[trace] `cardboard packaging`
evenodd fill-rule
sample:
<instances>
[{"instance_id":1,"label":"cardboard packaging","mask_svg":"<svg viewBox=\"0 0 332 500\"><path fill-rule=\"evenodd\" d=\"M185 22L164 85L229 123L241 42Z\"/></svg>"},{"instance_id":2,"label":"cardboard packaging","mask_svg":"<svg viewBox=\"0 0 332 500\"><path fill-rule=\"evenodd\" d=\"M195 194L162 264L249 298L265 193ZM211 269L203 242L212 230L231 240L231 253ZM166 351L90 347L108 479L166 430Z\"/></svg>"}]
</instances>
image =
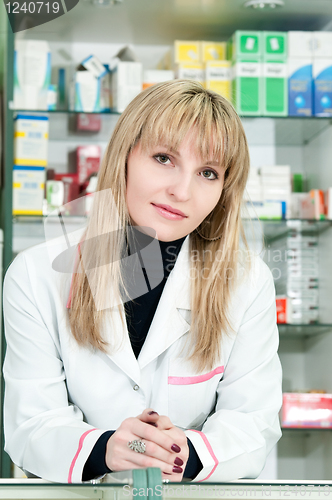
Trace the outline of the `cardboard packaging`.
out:
<instances>
[{"instance_id":1,"label":"cardboard packaging","mask_svg":"<svg viewBox=\"0 0 332 500\"><path fill-rule=\"evenodd\" d=\"M112 107L113 111L122 113L135 96L142 91L143 77L143 70L142 63L138 62L133 50L128 46L126 46L120 50L113 60L111 61L110 68L112 72L111 77Z\"/></svg>"},{"instance_id":2,"label":"cardboard packaging","mask_svg":"<svg viewBox=\"0 0 332 500\"><path fill-rule=\"evenodd\" d=\"M188 41L176 40L174 43L174 64L183 63L202 63L202 47L200 41Z\"/></svg>"},{"instance_id":3,"label":"cardboard packaging","mask_svg":"<svg viewBox=\"0 0 332 500\"><path fill-rule=\"evenodd\" d=\"M77 173L73 174L69 174L55 174L54 180L58 181L62 181L64 186L63 205L65 205L72 201L73 201L79 198L79 192L78 175ZM74 204L70 208L72 209L69 214L74 215L85 215L82 213L76 213L75 210L79 207Z\"/></svg>"},{"instance_id":4,"label":"cardboard packaging","mask_svg":"<svg viewBox=\"0 0 332 500\"><path fill-rule=\"evenodd\" d=\"M288 31L288 57L297 59L300 58L308 59L312 60L313 54L313 47L314 41L313 32L309 31Z\"/></svg>"},{"instance_id":5,"label":"cardboard packaging","mask_svg":"<svg viewBox=\"0 0 332 500\"><path fill-rule=\"evenodd\" d=\"M277 323L280 324L286 324L291 323L292 307L292 303L290 299L286 296L276 296L276 301Z\"/></svg>"},{"instance_id":6,"label":"cardboard packaging","mask_svg":"<svg viewBox=\"0 0 332 500\"><path fill-rule=\"evenodd\" d=\"M288 116L288 89L287 66L286 62L263 62L262 87L262 102L261 106L262 114L266 116Z\"/></svg>"},{"instance_id":7,"label":"cardboard packaging","mask_svg":"<svg viewBox=\"0 0 332 500\"><path fill-rule=\"evenodd\" d=\"M34 115L18 114L14 120L15 125L14 142L14 161L15 165L28 166L40 166L47 167L48 143L49 121L48 116Z\"/></svg>"},{"instance_id":8,"label":"cardboard packaging","mask_svg":"<svg viewBox=\"0 0 332 500\"><path fill-rule=\"evenodd\" d=\"M316 31L312 32L313 42L313 53L314 59L321 58L325 59L328 58L332 58L332 32L328 31Z\"/></svg>"},{"instance_id":9,"label":"cardboard packaging","mask_svg":"<svg viewBox=\"0 0 332 500\"><path fill-rule=\"evenodd\" d=\"M175 72L176 78L181 79L185 79L194 80L204 85L205 83L205 69L203 63L179 63L175 68Z\"/></svg>"},{"instance_id":10,"label":"cardboard packaging","mask_svg":"<svg viewBox=\"0 0 332 500\"><path fill-rule=\"evenodd\" d=\"M259 62L243 62L235 61L232 68L232 91L233 103L238 113L243 116L259 116L262 114L261 105L262 83L262 64Z\"/></svg>"},{"instance_id":11,"label":"cardboard packaging","mask_svg":"<svg viewBox=\"0 0 332 500\"><path fill-rule=\"evenodd\" d=\"M170 70L146 70L144 71L143 72L143 90L157 83L159 83L169 81L174 79L174 71Z\"/></svg>"},{"instance_id":12,"label":"cardboard packaging","mask_svg":"<svg viewBox=\"0 0 332 500\"><path fill-rule=\"evenodd\" d=\"M235 61L261 61L263 52L262 39L262 31L242 31L238 30L233 33L232 38L228 41L227 54L227 58Z\"/></svg>"},{"instance_id":13,"label":"cardboard packaging","mask_svg":"<svg viewBox=\"0 0 332 500\"><path fill-rule=\"evenodd\" d=\"M327 428L332 427L332 394L312 393L283 393L283 402L281 414L281 423L282 427L307 428Z\"/></svg>"},{"instance_id":14,"label":"cardboard packaging","mask_svg":"<svg viewBox=\"0 0 332 500\"><path fill-rule=\"evenodd\" d=\"M215 42L201 41L201 55L203 64L210 61L226 60L226 42Z\"/></svg>"},{"instance_id":15,"label":"cardboard packaging","mask_svg":"<svg viewBox=\"0 0 332 500\"><path fill-rule=\"evenodd\" d=\"M301 218L305 219L309 219L324 220L326 217L325 213L326 213L324 201L324 192L321 190L315 189L306 194L308 195L301 200L300 213Z\"/></svg>"},{"instance_id":16,"label":"cardboard packaging","mask_svg":"<svg viewBox=\"0 0 332 500\"><path fill-rule=\"evenodd\" d=\"M288 45L287 47L288 36L287 32L279 32L263 31L262 36L262 53L263 61L270 62L274 61L279 62L286 62L288 53Z\"/></svg>"},{"instance_id":17,"label":"cardboard packaging","mask_svg":"<svg viewBox=\"0 0 332 500\"><path fill-rule=\"evenodd\" d=\"M315 116L332 116L332 58L327 59L325 58L321 58L319 59L315 59L313 65L313 78L314 100L314 112Z\"/></svg>"},{"instance_id":18,"label":"cardboard packaging","mask_svg":"<svg viewBox=\"0 0 332 500\"><path fill-rule=\"evenodd\" d=\"M289 94L288 96L289 108L288 112L289 116L312 116L313 100L313 89L312 66L312 58L290 58L288 61L288 90Z\"/></svg>"},{"instance_id":19,"label":"cardboard packaging","mask_svg":"<svg viewBox=\"0 0 332 500\"><path fill-rule=\"evenodd\" d=\"M101 81L94 76L90 71L83 70L81 71L76 71L70 91L70 109L74 111L83 112L100 112L100 99Z\"/></svg>"},{"instance_id":20,"label":"cardboard packaging","mask_svg":"<svg viewBox=\"0 0 332 500\"><path fill-rule=\"evenodd\" d=\"M77 166L78 182L80 186L87 180L92 173L97 173L99 170L101 158L101 150L99 146L93 145L88 145L84 146L79 146L76 150Z\"/></svg>"},{"instance_id":21,"label":"cardboard packaging","mask_svg":"<svg viewBox=\"0 0 332 500\"><path fill-rule=\"evenodd\" d=\"M210 61L206 62L205 84L205 88L216 92L227 98L229 100L231 100L231 62L224 60L216 61Z\"/></svg>"},{"instance_id":22,"label":"cardboard packaging","mask_svg":"<svg viewBox=\"0 0 332 500\"><path fill-rule=\"evenodd\" d=\"M47 42L40 40L19 40L15 39L15 50L14 57L15 61L14 68L14 109L43 110L48 110L48 92L51 81L51 52Z\"/></svg>"},{"instance_id":23,"label":"cardboard packaging","mask_svg":"<svg viewBox=\"0 0 332 500\"><path fill-rule=\"evenodd\" d=\"M14 165L13 170L13 215L43 215L43 208L44 192L46 176L45 168L37 166L20 166Z\"/></svg>"}]
</instances>

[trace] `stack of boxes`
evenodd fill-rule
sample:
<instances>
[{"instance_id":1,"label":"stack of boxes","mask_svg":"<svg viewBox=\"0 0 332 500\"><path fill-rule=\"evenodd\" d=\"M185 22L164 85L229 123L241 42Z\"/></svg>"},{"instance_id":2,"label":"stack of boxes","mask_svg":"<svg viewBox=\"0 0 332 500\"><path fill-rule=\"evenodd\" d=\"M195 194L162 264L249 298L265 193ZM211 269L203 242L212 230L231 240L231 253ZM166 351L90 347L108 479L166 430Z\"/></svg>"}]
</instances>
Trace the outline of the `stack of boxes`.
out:
<instances>
[{"instance_id":1,"label":"stack of boxes","mask_svg":"<svg viewBox=\"0 0 332 500\"><path fill-rule=\"evenodd\" d=\"M290 217L291 183L291 171L289 166L277 166L265 166L258 168L251 168L246 188L246 204L247 212L244 216L248 215L252 218L271 219L285 219Z\"/></svg>"},{"instance_id":2,"label":"stack of boxes","mask_svg":"<svg viewBox=\"0 0 332 500\"><path fill-rule=\"evenodd\" d=\"M20 215L42 215L47 162L48 132L48 117L18 114L15 119L14 157L13 176L13 214Z\"/></svg>"},{"instance_id":3,"label":"stack of boxes","mask_svg":"<svg viewBox=\"0 0 332 500\"><path fill-rule=\"evenodd\" d=\"M174 69L176 78L183 79L189 79L197 81L208 89L218 92L229 100L231 99L231 75L230 73L231 65L230 61L226 60L226 42L192 41L175 41L174 46L164 57L159 63L158 68L164 70L169 70Z\"/></svg>"},{"instance_id":4,"label":"stack of boxes","mask_svg":"<svg viewBox=\"0 0 332 500\"><path fill-rule=\"evenodd\" d=\"M292 229L286 239L284 247L276 246L276 252L284 252L285 258L279 259L279 263L273 262L273 266L278 268L279 272L274 272L274 276L279 276L275 281L277 299L278 323L304 324L315 323L319 321L318 296L318 235L305 235L303 232L305 222L297 221L288 221L287 223Z\"/></svg>"},{"instance_id":5,"label":"stack of boxes","mask_svg":"<svg viewBox=\"0 0 332 500\"><path fill-rule=\"evenodd\" d=\"M236 31L228 43L228 57L232 62L232 93L235 107L240 115L259 116L263 115L274 116L287 116L287 80L286 71L287 49L287 33L281 32Z\"/></svg>"}]
</instances>

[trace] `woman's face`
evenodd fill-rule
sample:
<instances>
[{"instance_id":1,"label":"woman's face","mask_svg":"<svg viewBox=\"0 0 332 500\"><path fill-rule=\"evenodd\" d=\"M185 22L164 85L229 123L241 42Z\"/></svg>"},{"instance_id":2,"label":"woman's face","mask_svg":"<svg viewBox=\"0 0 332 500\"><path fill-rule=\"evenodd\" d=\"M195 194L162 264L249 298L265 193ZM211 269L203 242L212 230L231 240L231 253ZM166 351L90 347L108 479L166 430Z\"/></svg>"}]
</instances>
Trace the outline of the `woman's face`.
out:
<instances>
[{"instance_id":1,"label":"woman's face","mask_svg":"<svg viewBox=\"0 0 332 500\"><path fill-rule=\"evenodd\" d=\"M202 162L201 158L196 155L194 145L194 132L189 132L181 144L178 151L173 151L164 144L160 144L145 154L138 143L129 156L127 163L127 180L126 201L133 225L152 227L156 232L159 241L171 241L179 239L187 235L197 228L216 205L221 195L224 179L224 169L211 157L208 162ZM184 216L173 215L168 211L157 207L166 204L170 210L180 211Z\"/></svg>"}]
</instances>

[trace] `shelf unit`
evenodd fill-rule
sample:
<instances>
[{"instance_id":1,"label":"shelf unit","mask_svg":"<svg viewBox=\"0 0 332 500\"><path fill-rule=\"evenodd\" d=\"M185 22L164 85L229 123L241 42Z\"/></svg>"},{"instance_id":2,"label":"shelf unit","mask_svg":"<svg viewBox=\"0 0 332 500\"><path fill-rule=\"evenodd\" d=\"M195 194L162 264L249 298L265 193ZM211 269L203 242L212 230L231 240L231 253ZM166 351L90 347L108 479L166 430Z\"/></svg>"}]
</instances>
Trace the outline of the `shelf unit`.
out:
<instances>
[{"instance_id":1,"label":"shelf unit","mask_svg":"<svg viewBox=\"0 0 332 500\"><path fill-rule=\"evenodd\" d=\"M65 110L47 111L13 110L11 105L13 98L13 58L14 36L9 28L7 35L6 50L6 68L4 120L5 139L4 182L1 192L1 226L4 230L4 243L3 266L5 272L16 252L24 249L24 243L28 246L42 242L44 217L18 216L12 218L12 182L13 118L17 112L49 114L50 120L50 145L52 153L63 145L61 152L62 156L52 160L49 167L54 167L61 173L65 167L64 159L69 149L81 143L90 142L106 143L119 115L115 113L101 113L102 129L98 135L74 132L73 124L76 112ZM308 177L308 188L332 186L332 174L327 171L329 152L332 135L331 118L251 117L243 117L243 122L250 147L252 164L259 165L263 160L267 164L291 164L295 172L305 172ZM331 345L332 319L328 314L321 323L306 325L279 325L280 339L280 353L286 377L295 371L297 383L310 379L311 374L306 372L304 364L313 367L323 352L323 364L327 365ZM282 465L280 474L286 478L291 465L291 459L296 462L295 471L297 478L304 479L318 455L319 466L312 467L318 480L332 478L332 471L326 467L323 472L318 470L322 461L332 457L332 439L322 430L287 429L285 439L280 441L278 451ZM83 51L98 52L103 44L94 44L91 37L84 46L83 39L89 36L86 32L81 37L77 36L79 26L83 24L82 11L89 8L81 2L79 8L67 15L68 38L59 41L55 28L50 32L41 27L30 30L20 36L39 39L48 38L54 50L59 64L61 51L76 57L75 63L79 61ZM253 221L248 224L260 238L263 234L266 247L283 239L291 230L290 224L297 221ZM331 248L331 231L332 221L306 221L308 233L318 232L320 239L326 248ZM10 463L8 455L1 453L1 473L3 477L10 477ZM107 42L110 47L110 54L119 48L116 37L125 42L118 28ZM332 392L332 374L328 368L325 375L326 388ZM146 33L140 42L146 44L146 49L140 48L140 52L148 53L148 44L156 41L156 37L150 42ZM80 226L84 223L84 218L72 218L68 223ZM170 35L173 39L189 34L189 30ZM320 380L317 369L311 380L315 383ZM313 441L307 444L303 435L309 433ZM195 38L207 38L202 32L196 32ZM163 34L163 43L169 45L169 39ZM307 468L302 455L309 456ZM62 20L55 20L53 26L59 26ZM83 49L78 49L76 40L82 43ZM329 256L323 254L323 262L328 262ZM98 41L104 40L101 28ZM158 53L162 53L167 47L163 44ZM316 168L319 162L323 166L320 170ZM298 358L306 356L306 362ZM73 51L67 48L74 44Z\"/></svg>"}]
</instances>

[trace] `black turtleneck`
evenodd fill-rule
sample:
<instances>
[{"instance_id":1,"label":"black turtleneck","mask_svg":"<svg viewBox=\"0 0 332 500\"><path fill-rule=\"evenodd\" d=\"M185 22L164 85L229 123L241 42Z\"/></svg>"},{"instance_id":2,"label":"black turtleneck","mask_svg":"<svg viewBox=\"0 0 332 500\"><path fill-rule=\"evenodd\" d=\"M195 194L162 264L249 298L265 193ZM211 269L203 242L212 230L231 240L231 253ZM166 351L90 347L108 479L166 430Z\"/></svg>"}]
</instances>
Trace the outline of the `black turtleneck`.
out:
<instances>
[{"instance_id":1,"label":"black turtleneck","mask_svg":"<svg viewBox=\"0 0 332 500\"><path fill-rule=\"evenodd\" d=\"M136 358L138 357L147 335L167 279L175 264L176 260L186 236L177 240L169 242L159 241L163 264L164 276L161 282L151 290L148 279L146 279L149 291L131 301L126 302L124 306L126 314L127 326L132 348ZM107 466L105 462L105 457L107 441L115 431L107 431L99 438L85 464L83 471L82 480L85 481L92 479L107 473L112 472ZM202 468L202 464L190 440L187 438L189 449L189 457L183 477L189 478L193 478L199 473ZM139 233L139 238L129 239L129 255L144 248L151 240L149 236ZM156 255L154 261L153 254L149 260L149 271L153 273L154 265L158 273L160 270L160 255ZM143 272L147 278L145 269L143 267Z\"/></svg>"}]
</instances>

